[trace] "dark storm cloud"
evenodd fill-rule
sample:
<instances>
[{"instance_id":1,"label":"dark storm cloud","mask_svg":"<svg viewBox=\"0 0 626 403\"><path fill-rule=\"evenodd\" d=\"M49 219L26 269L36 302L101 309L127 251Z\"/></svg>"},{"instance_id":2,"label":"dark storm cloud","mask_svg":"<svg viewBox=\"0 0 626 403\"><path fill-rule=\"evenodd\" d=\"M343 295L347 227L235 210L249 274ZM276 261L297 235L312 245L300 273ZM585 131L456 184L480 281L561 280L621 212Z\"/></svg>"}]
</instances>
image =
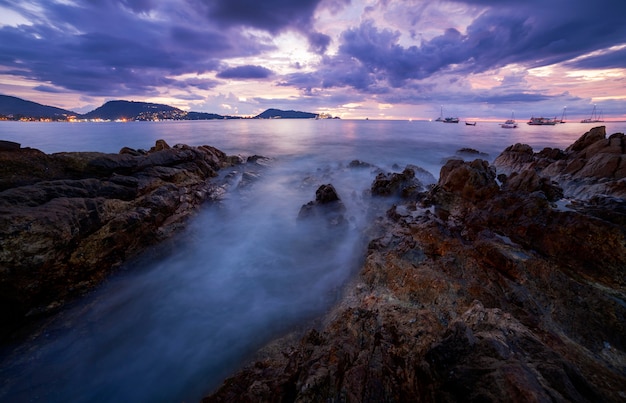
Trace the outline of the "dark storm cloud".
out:
<instances>
[{"instance_id":1,"label":"dark storm cloud","mask_svg":"<svg viewBox=\"0 0 626 403\"><path fill-rule=\"evenodd\" d=\"M159 86L207 88L214 86L214 82L202 84L197 80L192 85L167 78L174 75L215 71L221 67L223 58L255 55L272 48L252 36L245 36L237 30L232 31L209 24L193 10L177 7L173 10L159 9L160 15L167 15L169 19L148 17L157 5L167 7L167 2L120 0L102 0L82 3L78 6L46 2L30 2L43 8L43 12L33 12L34 8L28 2L14 3L0 0L0 5L17 11L30 21L32 25L6 26L0 27L0 64L11 74L47 83L48 88L55 87L97 95L153 94Z\"/></svg>"},{"instance_id":2,"label":"dark storm cloud","mask_svg":"<svg viewBox=\"0 0 626 403\"><path fill-rule=\"evenodd\" d=\"M310 26L313 13L321 0L301 0L297 1L285 0L196 0L204 5L210 18L225 25L240 25L253 27L273 33L277 33L288 27L295 27Z\"/></svg>"},{"instance_id":3,"label":"dark storm cloud","mask_svg":"<svg viewBox=\"0 0 626 403\"><path fill-rule=\"evenodd\" d=\"M269 77L273 75L273 72L265 67L253 65L246 65L227 69L220 72L217 75L218 78L231 79L264 79Z\"/></svg>"},{"instance_id":4,"label":"dark storm cloud","mask_svg":"<svg viewBox=\"0 0 626 403\"><path fill-rule=\"evenodd\" d=\"M626 68L626 47L618 50L604 52L600 54L583 58L566 63L567 66L582 69L616 68Z\"/></svg>"},{"instance_id":5,"label":"dark storm cloud","mask_svg":"<svg viewBox=\"0 0 626 403\"><path fill-rule=\"evenodd\" d=\"M345 5L349 4L351 0L336 0L332 2L325 2L321 0L262 0L193 0L199 7L203 9L210 20L225 26L244 26L256 28L273 34L277 34L283 31L292 30L300 32L306 36L310 45L310 50L320 54L325 52L330 42L330 36L316 31L312 28L312 19L316 10L321 4L335 12Z\"/></svg>"}]
</instances>

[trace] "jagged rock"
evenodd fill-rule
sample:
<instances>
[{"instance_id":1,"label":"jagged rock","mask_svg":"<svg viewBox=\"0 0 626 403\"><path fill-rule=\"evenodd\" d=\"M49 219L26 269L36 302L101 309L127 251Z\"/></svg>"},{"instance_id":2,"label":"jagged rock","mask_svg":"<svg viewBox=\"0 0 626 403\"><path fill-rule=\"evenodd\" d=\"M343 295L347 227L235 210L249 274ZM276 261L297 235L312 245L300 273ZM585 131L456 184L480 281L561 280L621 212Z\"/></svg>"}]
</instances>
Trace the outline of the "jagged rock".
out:
<instances>
[{"instance_id":1,"label":"jagged rock","mask_svg":"<svg viewBox=\"0 0 626 403\"><path fill-rule=\"evenodd\" d=\"M200 204L212 198L218 187L210 182L218 170L231 164L231 160L222 152L212 147L169 146L160 139L147 154L124 147L119 154L84 152L45 154L38 150L23 148L0 150L0 317L3 324L0 338L5 337L10 331L26 321L28 316L35 316L61 307L65 301L94 287L116 267L150 246L169 238L181 229Z\"/></svg>"},{"instance_id":2,"label":"jagged rock","mask_svg":"<svg viewBox=\"0 0 626 403\"><path fill-rule=\"evenodd\" d=\"M501 173L507 174L529 170L534 170L540 175L546 177L559 184L564 192L564 196L569 198L584 199L600 194L622 198L626 197L626 141L623 133L616 133L606 138L605 126L600 126L592 129L563 151L555 149L545 149L535 154L529 146L518 144L508 148L494 160L494 164Z\"/></svg>"},{"instance_id":3,"label":"jagged rock","mask_svg":"<svg viewBox=\"0 0 626 403\"><path fill-rule=\"evenodd\" d=\"M379 173L372 184L371 189L372 195L379 196L393 196L405 198L414 198L421 192L424 190L424 186L420 180L416 178L415 169L416 168L420 170L421 168L407 166L402 173ZM423 175L422 170L417 172Z\"/></svg>"},{"instance_id":4,"label":"jagged rock","mask_svg":"<svg viewBox=\"0 0 626 403\"><path fill-rule=\"evenodd\" d=\"M315 221L321 221L325 222L328 228L345 228L348 223L344 215L346 210L345 206L338 196L336 191L332 184L326 184L320 186L316 191L316 196L315 200L303 205L300 210L298 216L298 220L310 222Z\"/></svg>"},{"instance_id":5,"label":"jagged rock","mask_svg":"<svg viewBox=\"0 0 626 403\"><path fill-rule=\"evenodd\" d=\"M387 215L378 219L369 233L381 234L370 242L365 265L340 302L316 330L310 330L294 344L288 337L262 352L259 359L225 381L205 402L347 401L370 402L534 401L621 402L626 396L626 234L623 218L624 208L616 198L600 197L586 199L581 206L560 210L551 202L559 197L559 188L544 176L525 146L516 146L512 161L521 162L519 174L510 175L499 189L493 169L484 161L450 161L443 167L438 184L429 191L425 200L437 209L447 208L449 215L433 214L413 199L393 207ZM562 154L546 150L543 157L558 160Z\"/></svg>"},{"instance_id":6,"label":"jagged rock","mask_svg":"<svg viewBox=\"0 0 626 403\"><path fill-rule=\"evenodd\" d=\"M553 202L563 198L563 191L556 182L550 180L550 178L540 176L533 170L526 170L519 173L515 172L508 177L504 185L504 189L510 191L521 191L529 193L539 191L543 193L549 201Z\"/></svg>"}]
</instances>

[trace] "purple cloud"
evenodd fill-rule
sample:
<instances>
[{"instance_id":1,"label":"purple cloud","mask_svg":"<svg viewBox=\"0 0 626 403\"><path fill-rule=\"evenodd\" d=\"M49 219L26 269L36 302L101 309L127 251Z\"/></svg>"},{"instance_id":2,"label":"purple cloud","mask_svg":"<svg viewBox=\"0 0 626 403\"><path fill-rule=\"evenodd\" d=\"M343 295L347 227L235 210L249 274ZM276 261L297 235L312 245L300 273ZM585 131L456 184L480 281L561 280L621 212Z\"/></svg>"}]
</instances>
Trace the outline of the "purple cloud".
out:
<instances>
[{"instance_id":1,"label":"purple cloud","mask_svg":"<svg viewBox=\"0 0 626 403\"><path fill-rule=\"evenodd\" d=\"M157 94L163 86L191 92L197 89L208 90L219 84L216 80L202 78L204 73L217 72L218 78L259 79L277 78L281 85L294 87L311 97L330 88L350 88L364 96L376 94L382 99L422 100L436 88L444 76L456 78L484 72L514 63L528 68L560 63L576 68L625 68L626 49L580 57L595 51L625 44L626 3L622 0L570 1L458 0L455 13L464 8L475 17L465 26L424 26L424 20L435 7L417 0L401 2L380 1L368 11L364 5L360 15L376 17L355 26L346 26L342 34L334 38L318 24L319 11L338 12L349 4L351 0L268 0L260 3L256 0L103 0L83 2L54 2L42 0L23 2L0 0L0 6L15 11L29 21L30 25L0 26L0 65L3 74L39 81L39 91L73 91L94 96L118 97ZM275 50L270 37L288 31L299 33L308 40L309 51L322 55L316 67L306 61L306 69L280 78L267 67L256 65L227 68L228 59L254 57L257 61L267 50ZM506 95L502 87L495 96L541 102L541 96L523 97L525 89L514 85ZM446 14L446 2L437 3L438 16L453 19L454 13ZM378 26L383 17L388 27L405 25L402 31ZM429 30L428 38L416 42L421 28ZM325 55L331 45L337 45L337 54Z\"/></svg>"},{"instance_id":2,"label":"purple cloud","mask_svg":"<svg viewBox=\"0 0 626 403\"><path fill-rule=\"evenodd\" d=\"M464 75L483 72L516 63L532 68L567 61L597 49L623 43L626 36L626 25L618 21L626 14L626 3L618 0L602 0L597 3L572 4L564 1L540 2L532 0L528 2L497 2L486 0L464 0L467 5L495 6L484 10L466 29L464 33L452 28L445 29L442 34L424 41L418 46L400 46L400 32L376 27L373 20L364 21L360 26L347 29L341 36L338 54L330 58L325 58L317 73L305 75L298 74L288 77L285 83L300 86L308 79L307 87L341 87L348 86L368 92L379 92L385 85L394 88L406 87L409 80L422 80L445 73ZM574 65L598 68L607 67L624 67L624 50L578 61Z\"/></svg>"},{"instance_id":3,"label":"purple cloud","mask_svg":"<svg viewBox=\"0 0 626 403\"><path fill-rule=\"evenodd\" d=\"M7 4L6 0L0 0L0 5L16 9L32 21L32 25L6 26L0 27L0 64L7 69L4 73L44 82L61 88L93 95L120 96L127 94L151 95L156 93L159 86L182 86L169 77L173 75L217 71L225 58L255 55L272 48L253 37L244 35L237 30L231 31L218 28L215 24L207 25L205 20L192 13L186 14L183 7L176 13L169 13L170 20L145 18L147 13L155 10L155 6L169 3L125 0L87 3L76 6L47 2L39 5L45 9L45 18L38 14L34 14L24 5ZM213 87L214 83L201 84L196 81L193 87L200 88ZM170 10L158 9L162 14ZM196 23L188 24L194 17Z\"/></svg>"},{"instance_id":4,"label":"purple cloud","mask_svg":"<svg viewBox=\"0 0 626 403\"><path fill-rule=\"evenodd\" d=\"M351 0L336 0L331 2L322 0L265 0L261 3L257 0L194 0L198 7L204 9L205 14L211 22L227 27L238 26L244 26L256 28L273 34L277 34L287 30L291 30L303 33L309 41L311 51L321 54L325 52L330 42L330 37L313 29L313 17L318 7L326 7L334 12L349 4Z\"/></svg>"},{"instance_id":5,"label":"purple cloud","mask_svg":"<svg viewBox=\"0 0 626 403\"><path fill-rule=\"evenodd\" d=\"M626 47L618 50L604 52L601 54L587 57L569 62L566 63L566 66L583 69L619 68L626 68Z\"/></svg>"},{"instance_id":6,"label":"purple cloud","mask_svg":"<svg viewBox=\"0 0 626 403\"><path fill-rule=\"evenodd\" d=\"M273 75L273 72L265 67L253 65L246 65L227 69L220 72L217 75L218 78L229 79L265 79Z\"/></svg>"}]
</instances>

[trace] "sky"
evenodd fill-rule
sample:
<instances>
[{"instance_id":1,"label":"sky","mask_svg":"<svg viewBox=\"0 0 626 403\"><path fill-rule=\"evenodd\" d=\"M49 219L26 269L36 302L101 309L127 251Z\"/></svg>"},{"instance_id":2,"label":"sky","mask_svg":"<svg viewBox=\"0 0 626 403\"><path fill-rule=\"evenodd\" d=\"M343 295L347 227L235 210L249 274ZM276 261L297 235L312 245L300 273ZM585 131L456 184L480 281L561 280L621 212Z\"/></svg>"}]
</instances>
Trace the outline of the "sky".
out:
<instances>
[{"instance_id":1,"label":"sky","mask_svg":"<svg viewBox=\"0 0 626 403\"><path fill-rule=\"evenodd\" d=\"M186 110L241 116L255 115L269 108L326 113L346 119L436 119L440 114L470 119L506 120L513 112L519 120L532 116L559 117L574 120L590 117L594 105L607 119L626 120L626 0L459 0L455 1L389 0L0 0L0 93L83 113L116 99L162 103Z\"/></svg>"}]
</instances>

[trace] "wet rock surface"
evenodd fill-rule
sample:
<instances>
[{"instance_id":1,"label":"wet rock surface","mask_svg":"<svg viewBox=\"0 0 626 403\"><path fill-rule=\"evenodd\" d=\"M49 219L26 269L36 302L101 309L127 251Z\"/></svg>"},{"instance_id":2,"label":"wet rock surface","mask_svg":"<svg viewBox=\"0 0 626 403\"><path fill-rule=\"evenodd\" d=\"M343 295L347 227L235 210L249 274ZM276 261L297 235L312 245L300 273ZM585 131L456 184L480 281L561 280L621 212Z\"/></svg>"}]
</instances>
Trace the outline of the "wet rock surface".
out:
<instances>
[{"instance_id":1,"label":"wet rock surface","mask_svg":"<svg viewBox=\"0 0 626 403\"><path fill-rule=\"evenodd\" d=\"M512 145L494 160L494 164L500 172L507 174L513 172L521 172L531 170L558 183L563 188L565 197L584 200L600 194L626 199L626 140L623 133L615 133L607 137L604 125L592 129L563 151L551 148L547 148L535 153L530 146L521 144Z\"/></svg>"},{"instance_id":2,"label":"wet rock surface","mask_svg":"<svg viewBox=\"0 0 626 403\"><path fill-rule=\"evenodd\" d=\"M8 338L15 329L39 316L45 316L63 306L65 302L93 288L123 262L176 234L205 201L219 198L221 192L216 180L219 171L241 161L209 146L192 147L184 145L170 146L160 139L151 150L122 149L118 154L83 152L47 154L35 149L16 147L0 147L0 322L0 338Z\"/></svg>"},{"instance_id":3,"label":"wet rock surface","mask_svg":"<svg viewBox=\"0 0 626 403\"><path fill-rule=\"evenodd\" d=\"M622 135L605 138L602 128L596 128L566 150L545 150L535 155L528 146L514 145L502 153L493 167L481 160L467 162L450 159L442 169L439 181L433 188L397 203L370 227L371 239L365 264L341 301L316 328L306 331L302 337L288 337L274 342L258 354L258 359L224 382L205 402L312 401L356 402L455 401L533 401L618 402L626 400L626 231L621 187ZM561 196L583 195L582 200L562 205ZM603 170L596 162L603 160L613 168ZM507 174L496 181L496 169Z\"/></svg>"}]
</instances>

